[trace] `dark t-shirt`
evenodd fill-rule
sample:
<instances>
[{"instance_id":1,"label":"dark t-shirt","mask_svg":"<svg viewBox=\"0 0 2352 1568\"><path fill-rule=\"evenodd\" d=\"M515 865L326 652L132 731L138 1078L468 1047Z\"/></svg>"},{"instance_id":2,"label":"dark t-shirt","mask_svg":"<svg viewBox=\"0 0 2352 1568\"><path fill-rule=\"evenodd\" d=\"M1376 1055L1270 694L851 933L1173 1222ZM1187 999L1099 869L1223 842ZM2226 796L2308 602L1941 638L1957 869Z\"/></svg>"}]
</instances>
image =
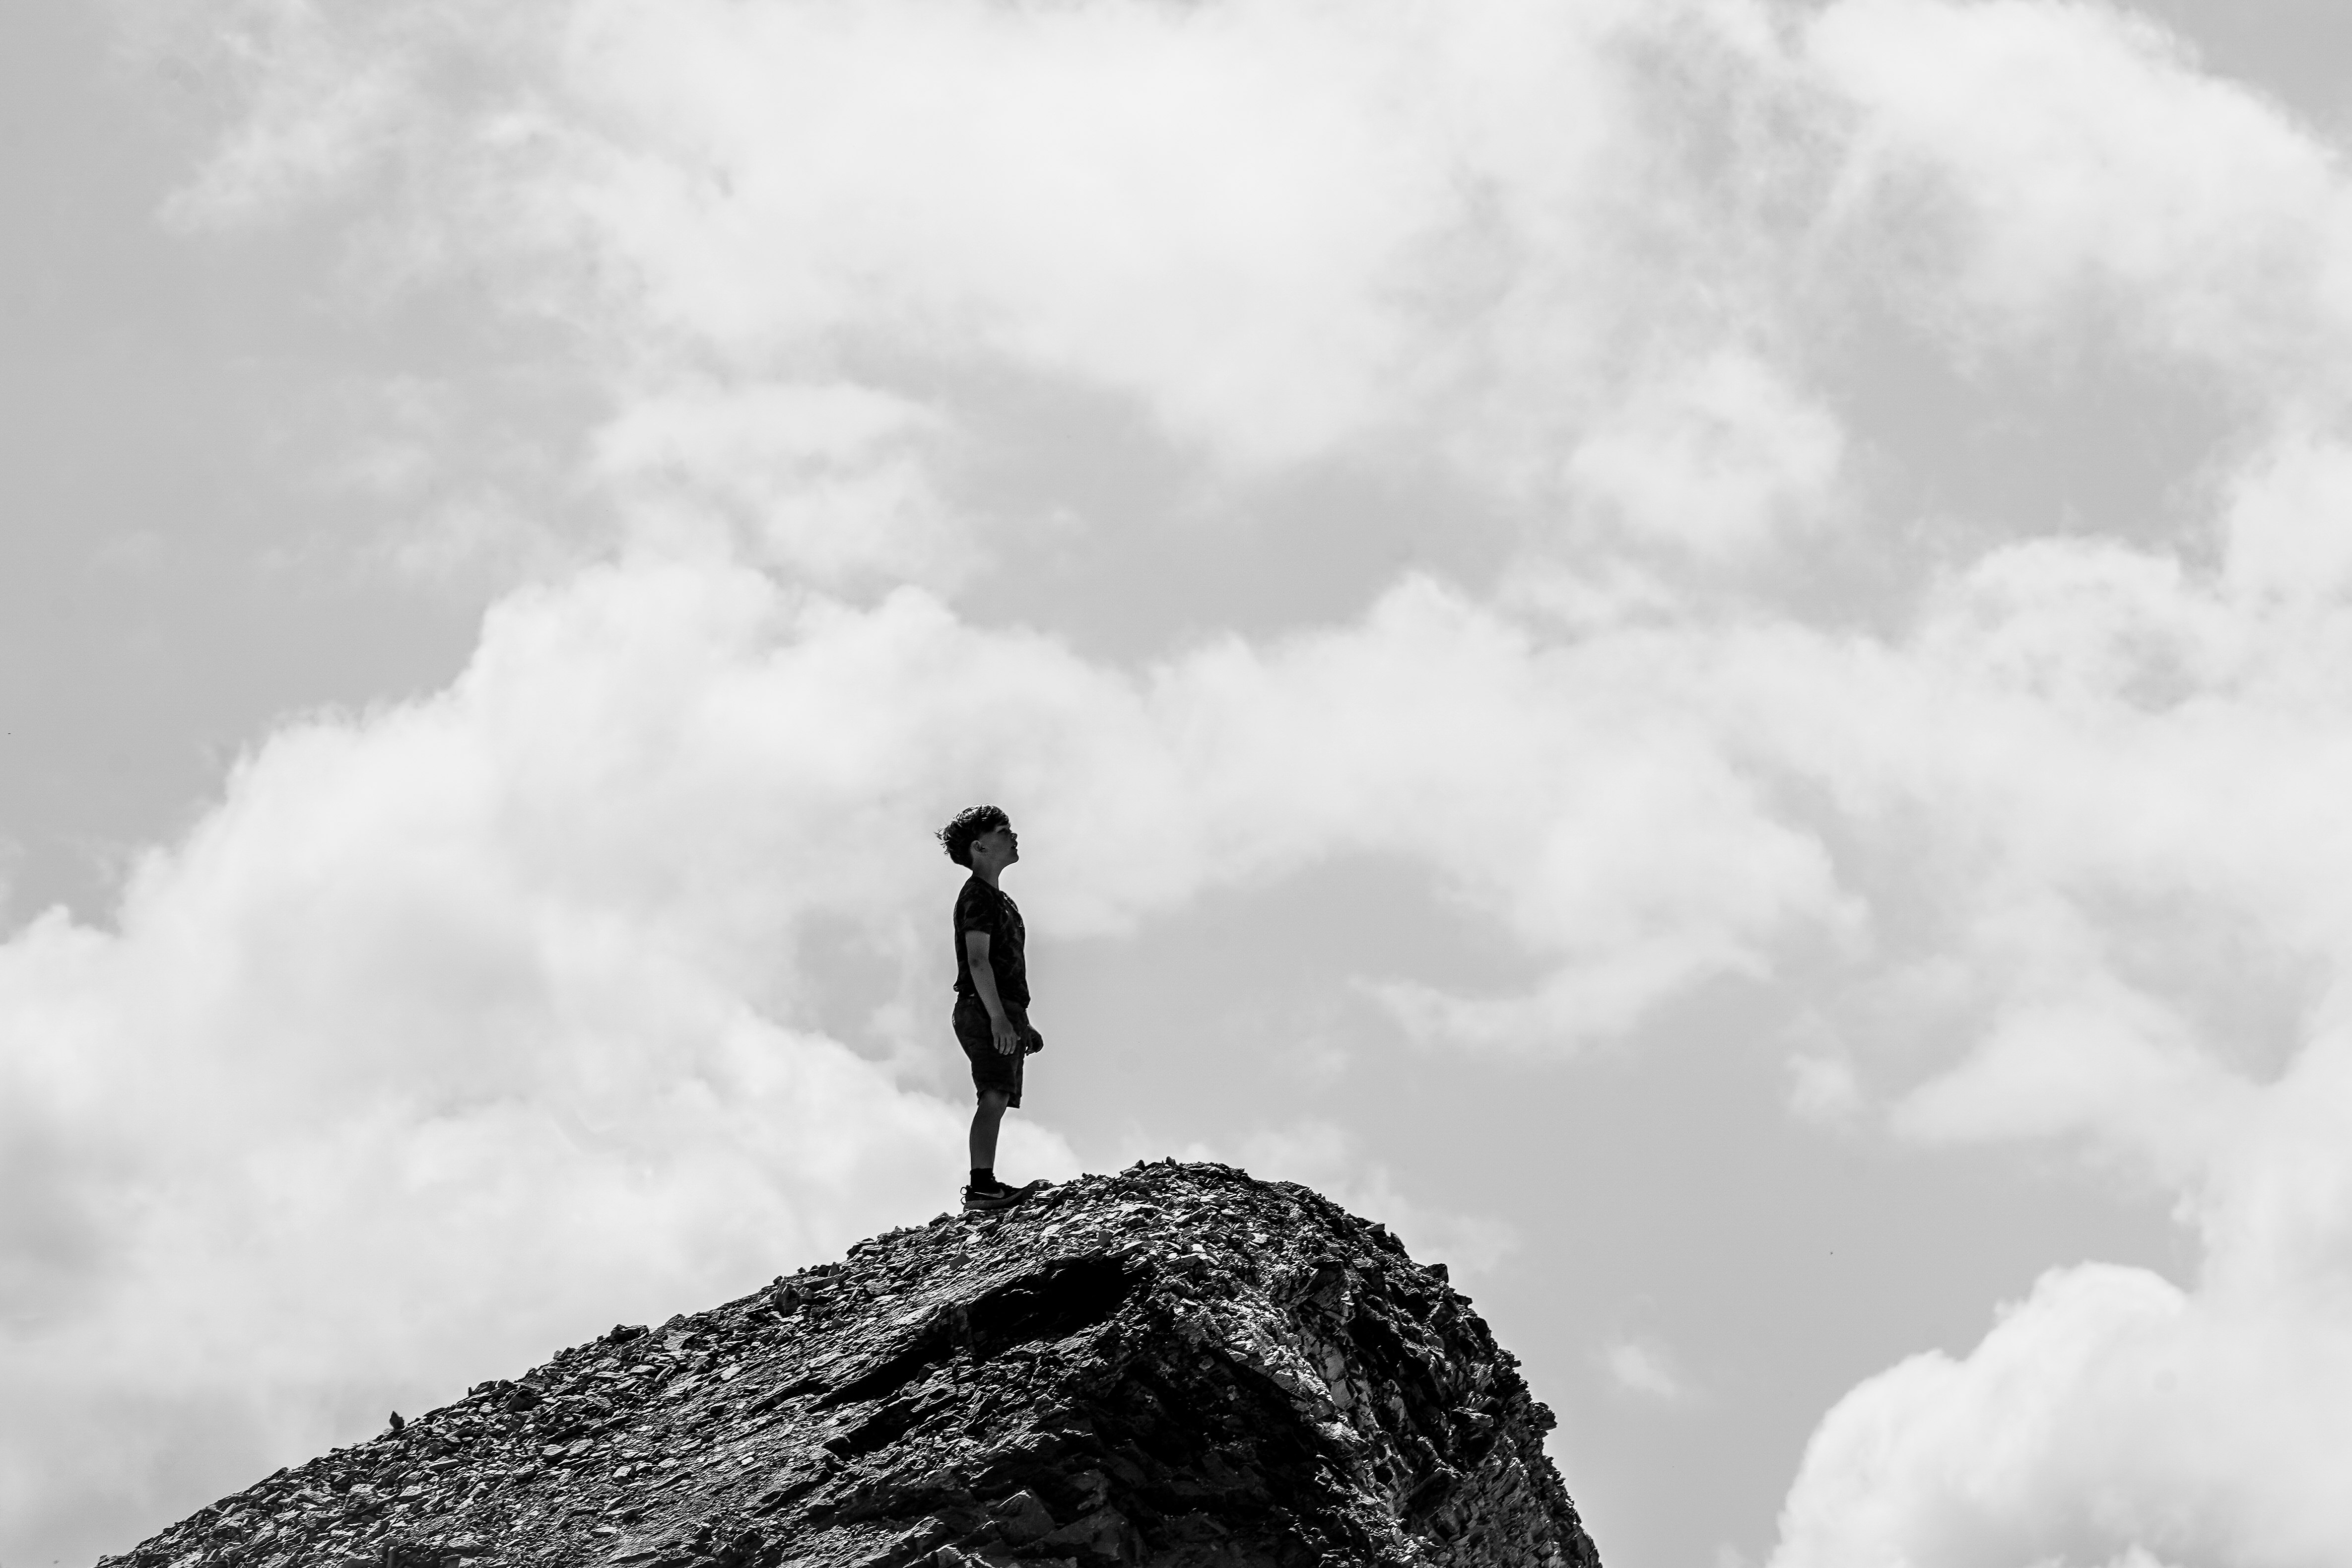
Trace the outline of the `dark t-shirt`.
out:
<instances>
[{"instance_id":1,"label":"dark t-shirt","mask_svg":"<svg viewBox=\"0 0 2352 1568\"><path fill-rule=\"evenodd\" d=\"M953 914L953 942L957 965L956 992L960 997L979 994L971 973L965 936L971 931L985 931L991 938L989 965L993 973L1000 999L1008 1006L1025 1007L1030 1000L1025 971L1025 925L1013 900L975 874L965 882L956 900Z\"/></svg>"}]
</instances>

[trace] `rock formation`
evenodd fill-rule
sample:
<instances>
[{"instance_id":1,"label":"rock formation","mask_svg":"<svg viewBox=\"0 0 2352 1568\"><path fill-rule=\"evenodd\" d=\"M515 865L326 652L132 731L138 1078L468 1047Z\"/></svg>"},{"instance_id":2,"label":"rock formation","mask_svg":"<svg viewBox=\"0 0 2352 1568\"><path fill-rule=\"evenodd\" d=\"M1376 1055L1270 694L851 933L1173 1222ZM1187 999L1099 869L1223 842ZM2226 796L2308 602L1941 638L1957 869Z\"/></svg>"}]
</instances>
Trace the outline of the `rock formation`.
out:
<instances>
[{"instance_id":1,"label":"rock formation","mask_svg":"<svg viewBox=\"0 0 2352 1568\"><path fill-rule=\"evenodd\" d=\"M948 1216L884 1236L732 1303L651 1330L628 1326L354 1447L337 1449L194 1514L104 1568L450 1568L539 1563L690 1568L967 1568L979 1564L1255 1568L1255 1564L1598 1568L1597 1553L1540 1443L1552 1420L1441 1267L1418 1268L1391 1236L1300 1185L1260 1183L1222 1165L1162 1163L1078 1181L998 1215Z\"/></svg>"}]
</instances>

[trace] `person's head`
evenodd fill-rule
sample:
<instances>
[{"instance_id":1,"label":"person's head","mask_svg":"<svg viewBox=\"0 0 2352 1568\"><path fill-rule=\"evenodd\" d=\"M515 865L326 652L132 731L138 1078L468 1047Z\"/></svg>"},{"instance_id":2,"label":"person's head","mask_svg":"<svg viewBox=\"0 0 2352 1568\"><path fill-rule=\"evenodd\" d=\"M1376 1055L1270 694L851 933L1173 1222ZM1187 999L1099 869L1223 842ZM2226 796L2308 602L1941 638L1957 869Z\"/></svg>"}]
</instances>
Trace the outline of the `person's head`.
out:
<instances>
[{"instance_id":1,"label":"person's head","mask_svg":"<svg viewBox=\"0 0 2352 1568\"><path fill-rule=\"evenodd\" d=\"M1018 858L1017 840L1006 814L996 805L974 805L958 814L937 836L950 858L959 865L977 870L985 867L999 869Z\"/></svg>"}]
</instances>

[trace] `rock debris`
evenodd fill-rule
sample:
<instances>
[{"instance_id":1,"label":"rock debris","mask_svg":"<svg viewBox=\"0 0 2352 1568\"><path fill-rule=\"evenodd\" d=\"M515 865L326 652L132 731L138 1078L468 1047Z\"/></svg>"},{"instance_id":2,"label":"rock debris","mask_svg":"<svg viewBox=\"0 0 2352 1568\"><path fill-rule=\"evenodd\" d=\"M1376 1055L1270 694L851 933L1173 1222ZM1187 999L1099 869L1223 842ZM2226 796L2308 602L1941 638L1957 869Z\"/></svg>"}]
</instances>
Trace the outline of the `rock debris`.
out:
<instances>
[{"instance_id":1,"label":"rock debris","mask_svg":"<svg viewBox=\"0 0 2352 1568\"><path fill-rule=\"evenodd\" d=\"M1598 1568L1598 1554L1540 1442L1554 1421L1440 1266L1417 1267L1391 1236L1299 1184L1261 1183L1223 1165L1161 1163L1081 1180L998 1215L950 1215L879 1237L734 1302L652 1329L626 1326L361 1444L285 1470L178 1523L100 1568L476 1568L540 1563L684 1568Z\"/></svg>"}]
</instances>

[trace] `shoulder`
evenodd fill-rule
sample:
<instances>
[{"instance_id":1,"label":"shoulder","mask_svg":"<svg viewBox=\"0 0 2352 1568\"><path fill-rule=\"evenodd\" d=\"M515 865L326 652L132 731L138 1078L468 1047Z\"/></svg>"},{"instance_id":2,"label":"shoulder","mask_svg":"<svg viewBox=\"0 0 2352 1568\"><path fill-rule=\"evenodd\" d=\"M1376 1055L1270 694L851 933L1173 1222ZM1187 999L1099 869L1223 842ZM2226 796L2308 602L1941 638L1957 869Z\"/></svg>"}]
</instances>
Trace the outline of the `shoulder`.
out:
<instances>
[{"instance_id":1,"label":"shoulder","mask_svg":"<svg viewBox=\"0 0 2352 1568\"><path fill-rule=\"evenodd\" d=\"M955 908L958 919L992 919L1001 911L1004 902L1000 894L976 875L968 879L958 894Z\"/></svg>"}]
</instances>

